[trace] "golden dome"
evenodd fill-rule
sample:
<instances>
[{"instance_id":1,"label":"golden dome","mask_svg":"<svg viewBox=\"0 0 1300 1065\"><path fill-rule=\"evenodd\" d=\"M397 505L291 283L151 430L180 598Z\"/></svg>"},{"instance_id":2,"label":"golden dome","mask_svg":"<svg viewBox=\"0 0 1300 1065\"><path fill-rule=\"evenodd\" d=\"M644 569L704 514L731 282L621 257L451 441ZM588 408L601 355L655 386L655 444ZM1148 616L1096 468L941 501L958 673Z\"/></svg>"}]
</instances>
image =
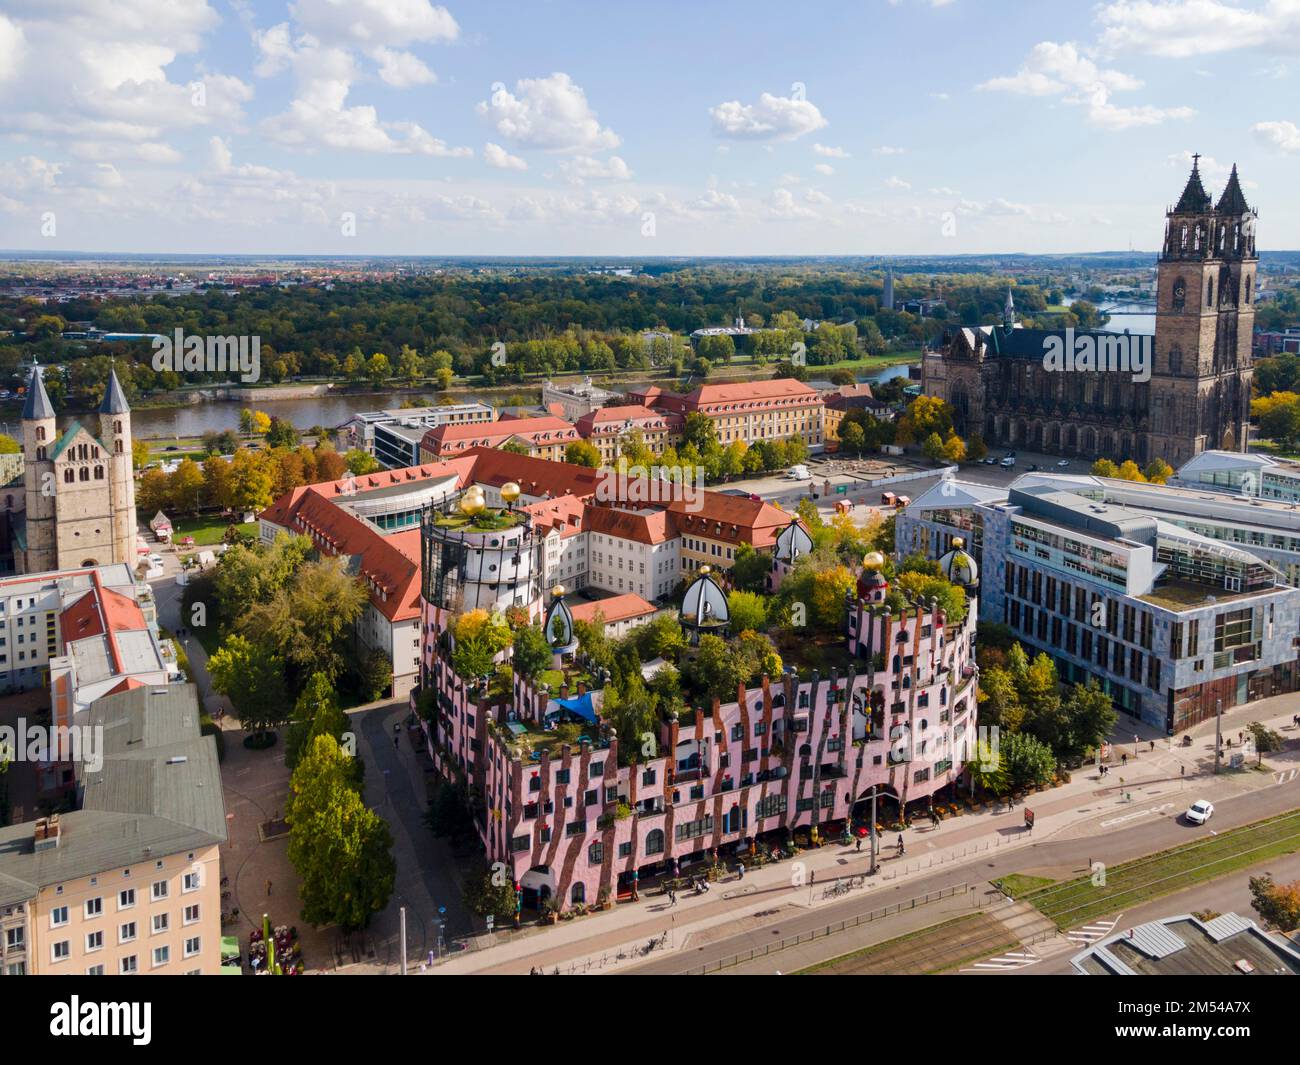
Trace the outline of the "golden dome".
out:
<instances>
[{"instance_id":1,"label":"golden dome","mask_svg":"<svg viewBox=\"0 0 1300 1065\"><path fill-rule=\"evenodd\" d=\"M515 482L508 482L501 487L501 496L504 502L508 504L512 504L521 496L521 487Z\"/></svg>"},{"instance_id":2,"label":"golden dome","mask_svg":"<svg viewBox=\"0 0 1300 1065\"><path fill-rule=\"evenodd\" d=\"M551 590L554 597L559 598L563 596L566 592L566 590L562 584L557 583Z\"/></svg>"},{"instance_id":3,"label":"golden dome","mask_svg":"<svg viewBox=\"0 0 1300 1065\"><path fill-rule=\"evenodd\" d=\"M873 551L865 555L863 559L863 568L877 570L883 567L886 561L884 556L881 552Z\"/></svg>"},{"instance_id":4,"label":"golden dome","mask_svg":"<svg viewBox=\"0 0 1300 1065\"><path fill-rule=\"evenodd\" d=\"M708 575L711 571L711 567L707 565L703 565L699 567L697 572L702 576Z\"/></svg>"},{"instance_id":5,"label":"golden dome","mask_svg":"<svg viewBox=\"0 0 1300 1065\"><path fill-rule=\"evenodd\" d=\"M459 502L459 508L462 513L471 517L483 512L486 508L486 501L481 489L471 488L464 493Z\"/></svg>"},{"instance_id":6,"label":"golden dome","mask_svg":"<svg viewBox=\"0 0 1300 1065\"><path fill-rule=\"evenodd\" d=\"M952 538L951 545L954 548L959 549L964 547L964 537L957 536Z\"/></svg>"}]
</instances>

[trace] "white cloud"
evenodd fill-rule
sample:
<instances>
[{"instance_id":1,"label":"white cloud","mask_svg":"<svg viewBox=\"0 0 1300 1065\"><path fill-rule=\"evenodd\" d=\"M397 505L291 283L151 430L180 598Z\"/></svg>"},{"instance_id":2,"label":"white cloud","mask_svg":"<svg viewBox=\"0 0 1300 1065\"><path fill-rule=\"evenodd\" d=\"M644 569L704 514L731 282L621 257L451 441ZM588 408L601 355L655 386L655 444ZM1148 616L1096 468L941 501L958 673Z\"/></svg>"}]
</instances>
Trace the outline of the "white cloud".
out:
<instances>
[{"instance_id":1,"label":"white cloud","mask_svg":"<svg viewBox=\"0 0 1300 1065\"><path fill-rule=\"evenodd\" d=\"M804 190L803 197L805 201L812 204L824 205L832 203L831 197L819 189L813 188L808 188Z\"/></svg>"},{"instance_id":2,"label":"white cloud","mask_svg":"<svg viewBox=\"0 0 1300 1065\"><path fill-rule=\"evenodd\" d=\"M590 152L616 148L622 139L610 129L601 126L597 116L588 103L585 93L566 73L558 72L544 78L522 79L516 82L513 93L501 85L495 86L491 98L476 105L478 113L491 122L501 137L517 146L553 152Z\"/></svg>"},{"instance_id":3,"label":"white cloud","mask_svg":"<svg viewBox=\"0 0 1300 1065\"><path fill-rule=\"evenodd\" d=\"M720 104L710 109L715 135L723 138L746 140L789 141L826 126L828 122L812 102L802 98L780 97L764 92L756 104L743 104L735 100Z\"/></svg>"},{"instance_id":4,"label":"white cloud","mask_svg":"<svg viewBox=\"0 0 1300 1065\"><path fill-rule=\"evenodd\" d=\"M1215 0L1168 0L1158 3L1147 0L1118 0L1101 7L1096 17L1103 27L1099 44L1107 52L1167 58L1182 58L1253 48L1300 50L1300 6L1292 0L1267 0L1254 9Z\"/></svg>"},{"instance_id":5,"label":"white cloud","mask_svg":"<svg viewBox=\"0 0 1300 1065\"><path fill-rule=\"evenodd\" d=\"M498 144L488 142L485 146L483 154L485 162L490 166L498 169L517 170L527 170L527 163L521 158L509 153Z\"/></svg>"},{"instance_id":6,"label":"white cloud","mask_svg":"<svg viewBox=\"0 0 1300 1065\"><path fill-rule=\"evenodd\" d=\"M1258 122L1250 128L1261 141L1287 153L1300 152L1300 128L1293 122L1286 120Z\"/></svg>"},{"instance_id":7,"label":"white cloud","mask_svg":"<svg viewBox=\"0 0 1300 1065\"><path fill-rule=\"evenodd\" d=\"M886 188L901 190L906 190L912 188L910 183L896 176L892 176L885 180L884 184Z\"/></svg>"},{"instance_id":8,"label":"white cloud","mask_svg":"<svg viewBox=\"0 0 1300 1065\"><path fill-rule=\"evenodd\" d=\"M425 0L294 0L290 8L295 22L306 32L325 43L354 46L366 50L385 45L403 46L418 42L434 43L456 40L459 34L459 26L446 8L433 5Z\"/></svg>"},{"instance_id":9,"label":"white cloud","mask_svg":"<svg viewBox=\"0 0 1300 1065\"><path fill-rule=\"evenodd\" d=\"M588 180L629 180L632 176L632 172L623 159L618 156L610 156L607 160L585 155L579 155L572 158L563 160L558 164L557 171L559 176L575 184L581 184Z\"/></svg>"},{"instance_id":10,"label":"white cloud","mask_svg":"<svg viewBox=\"0 0 1300 1065\"><path fill-rule=\"evenodd\" d=\"M251 90L236 77L201 71L193 80L204 83L204 100L189 85L168 77L178 58L199 52L208 33L217 27L218 17L206 0L123 0L107 5L90 0L62 0L58 3L10 0L0 18L0 132L57 144L60 150L86 152L91 144L112 158L147 157L155 161L169 161L178 155L167 142L172 133L203 126L239 123Z\"/></svg>"},{"instance_id":11,"label":"white cloud","mask_svg":"<svg viewBox=\"0 0 1300 1065\"><path fill-rule=\"evenodd\" d=\"M813 146L813 151L817 154L826 157L841 159L845 159L850 158L850 154L843 147L835 146L826 146L816 142Z\"/></svg>"},{"instance_id":12,"label":"white cloud","mask_svg":"<svg viewBox=\"0 0 1300 1065\"><path fill-rule=\"evenodd\" d=\"M900 155L905 153L905 149L900 147L886 146L880 146L872 149L872 154L878 156L885 156Z\"/></svg>"},{"instance_id":13,"label":"white cloud","mask_svg":"<svg viewBox=\"0 0 1300 1065\"><path fill-rule=\"evenodd\" d=\"M794 195L789 189L779 188L772 193L767 205L767 215L771 218L785 220L814 219L818 217L817 213L810 208L804 207L797 203Z\"/></svg>"},{"instance_id":14,"label":"white cloud","mask_svg":"<svg viewBox=\"0 0 1300 1065\"><path fill-rule=\"evenodd\" d=\"M1140 80L1118 70L1100 68L1072 43L1060 44L1048 41L1035 45L1017 73L1013 75L993 78L976 86L979 90L1007 92L1038 97L1060 96L1066 104L1085 106L1090 124L1107 129L1120 129L1159 124L1167 120L1191 117L1194 112L1186 107L1163 109L1148 105L1129 107L1116 106L1109 99L1114 92L1135 90L1143 86Z\"/></svg>"},{"instance_id":15,"label":"white cloud","mask_svg":"<svg viewBox=\"0 0 1300 1065\"><path fill-rule=\"evenodd\" d=\"M20 60L26 50L26 45L21 27L0 13L0 83L16 76Z\"/></svg>"},{"instance_id":16,"label":"white cloud","mask_svg":"<svg viewBox=\"0 0 1300 1065\"><path fill-rule=\"evenodd\" d=\"M379 64L379 76L387 84L396 88L406 88L424 84L434 84L437 80L436 75L424 62L410 52L379 47L370 54Z\"/></svg>"},{"instance_id":17,"label":"white cloud","mask_svg":"<svg viewBox=\"0 0 1300 1065\"><path fill-rule=\"evenodd\" d=\"M822 163L823 164L815 164L814 169L816 172L825 176L830 176L835 173L835 169L831 165Z\"/></svg>"}]
</instances>

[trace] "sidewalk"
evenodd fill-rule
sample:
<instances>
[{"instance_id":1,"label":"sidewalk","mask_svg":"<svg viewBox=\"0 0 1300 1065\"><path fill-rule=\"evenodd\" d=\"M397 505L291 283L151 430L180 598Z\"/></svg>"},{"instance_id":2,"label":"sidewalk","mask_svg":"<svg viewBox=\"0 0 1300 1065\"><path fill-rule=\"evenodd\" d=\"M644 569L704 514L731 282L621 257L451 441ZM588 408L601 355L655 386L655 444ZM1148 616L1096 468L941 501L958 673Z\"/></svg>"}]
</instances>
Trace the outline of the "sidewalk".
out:
<instances>
[{"instance_id":1,"label":"sidewalk","mask_svg":"<svg viewBox=\"0 0 1300 1065\"><path fill-rule=\"evenodd\" d=\"M1123 796L1160 783L1187 781L1187 802L1204 797L1215 799L1273 785L1274 775L1247 772L1212 775L1214 721L1205 722L1190 731L1197 741L1189 749L1177 745L1180 738L1156 737L1151 729L1125 719L1115 731L1128 740L1122 749L1117 743L1110 774L1103 780L1091 766L1075 771L1069 784L1034 795L1010 809L972 813L904 832L906 855L899 860L882 841L880 873L860 895L868 909L875 892L946 864L956 866L992 850L1084 832L1085 823L1111 813L1114 818L1090 827L1094 834L1148 813ZM864 872L869 860L852 846L832 844L798 854L797 859L746 872L743 882L734 877L714 884L708 895L682 894L674 907L661 895L648 895L638 904L621 904L611 911L518 933L507 933L493 946L453 957L433 967L434 973L527 973L532 967L606 971L644 960L636 951L652 938L668 934L667 951L680 951L714 928L754 917L814 909L836 899L823 900L822 888L805 884L810 873L823 885L835 877ZM1222 715L1225 740L1251 721L1262 720L1291 741L1300 737L1290 720L1300 709L1300 694L1266 699ZM1265 756L1289 767L1296 759L1295 752ZM1024 806L1035 812L1035 829L1024 827ZM1130 737L1141 737L1135 758ZM791 885L798 867L800 887ZM1120 761L1121 752L1130 756L1127 766Z\"/></svg>"}]
</instances>

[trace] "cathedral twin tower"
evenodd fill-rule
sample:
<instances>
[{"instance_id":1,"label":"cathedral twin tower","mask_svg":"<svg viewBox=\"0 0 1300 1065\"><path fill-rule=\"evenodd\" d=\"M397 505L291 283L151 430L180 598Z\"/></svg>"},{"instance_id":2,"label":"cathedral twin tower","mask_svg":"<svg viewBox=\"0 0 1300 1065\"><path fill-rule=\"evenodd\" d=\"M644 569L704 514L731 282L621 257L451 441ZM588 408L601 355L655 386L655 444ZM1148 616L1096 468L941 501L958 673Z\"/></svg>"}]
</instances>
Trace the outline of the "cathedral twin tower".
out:
<instances>
[{"instance_id":1,"label":"cathedral twin tower","mask_svg":"<svg viewBox=\"0 0 1300 1065\"><path fill-rule=\"evenodd\" d=\"M115 563L135 564L137 535L130 410L116 372L112 370L99 411L99 437L75 421L60 436L57 432L55 414L38 367L33 367L22 415L25 512L17 521L14 556L16 570L22 574Z\"/></svg>"}]
</instances>

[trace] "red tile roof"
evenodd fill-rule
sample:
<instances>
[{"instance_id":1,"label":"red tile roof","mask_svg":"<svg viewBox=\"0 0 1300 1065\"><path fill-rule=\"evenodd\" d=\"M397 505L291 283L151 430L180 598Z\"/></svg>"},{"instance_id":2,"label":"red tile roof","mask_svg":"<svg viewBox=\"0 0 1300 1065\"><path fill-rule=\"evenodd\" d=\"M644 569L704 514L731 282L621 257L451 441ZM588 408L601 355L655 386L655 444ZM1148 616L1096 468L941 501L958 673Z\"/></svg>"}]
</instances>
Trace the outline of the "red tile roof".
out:
<instances>
[{"instance_id":1,"label":"red tile roof","mask_svg":"<svg viewBox=\"0 0 1300 1065\"><path fill-rule=\"evenodd\" d=\"M515 437L543 446L579 440L578 432L570 422L552 415L530 418L506 418L490 423L447 424L430 429L424 436L420 444L422 452L439 456L447 454L459 454L475 446L495 447Z\"/></svg>"},{"instance_id":2,"label":"red tile roof","mask_svg":"<svg viewBox=\"0 0 1300 1065\"><path fill-rule=\"evenodd\" d=\"M586 507L583 517L583 526L588 531L630 540L644 544L659 544L676 537L677 530L668 511L661 509L635 513L612 506L592 504Z\"/></svg>"},{"instance_id":3,"label":"red tile roof","mask_svg":"<svg viewBox=\"0 0 1300 1065\"><path fill-rule=\"evenodd\" d=\"M623 620L655 613L656 609L653 605L635 593L627 593L594 602L582 602L571 604L570 609L574 621L592 622L599 612L606 623L615 623Z\"/></svg>"},{"instance_id":4,"label":"red tile roof","mask_svg":"<svg viewBox=\"0 0 1300 1065\"><path fill-rule=\"evenodd\" d=\"M683 425L683 417L678 413L641 405L624 405L600 408L585 415L576 422L577 430L582 437L619 433L627 422L632 422L635 428L652 428L656 430L679 431Z\"/></svg>"}]
</instances>

